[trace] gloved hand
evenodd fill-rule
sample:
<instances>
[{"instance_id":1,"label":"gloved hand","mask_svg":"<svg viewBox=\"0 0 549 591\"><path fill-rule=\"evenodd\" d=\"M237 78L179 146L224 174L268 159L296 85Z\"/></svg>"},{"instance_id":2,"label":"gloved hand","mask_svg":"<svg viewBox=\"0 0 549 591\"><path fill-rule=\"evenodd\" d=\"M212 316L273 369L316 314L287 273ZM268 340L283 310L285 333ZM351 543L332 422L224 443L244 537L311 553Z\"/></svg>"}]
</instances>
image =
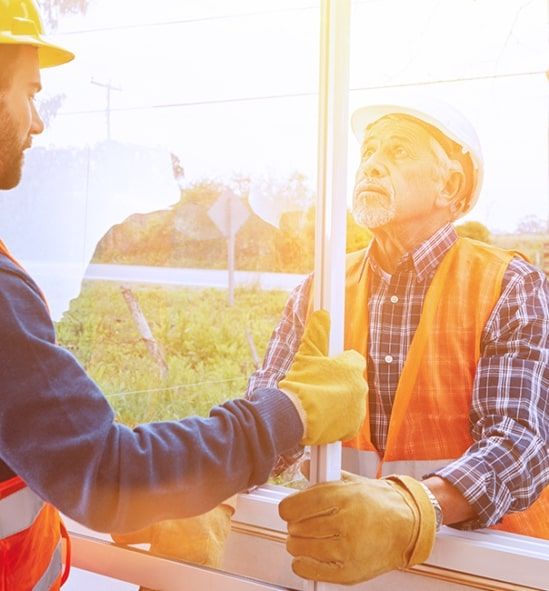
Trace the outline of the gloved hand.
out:
<instances>
[{"instance_id":1,"label":"gloved hand","mask_svg":"<svg viewBox=\"0 0 549 591\"><path fill-rule=\"evenodd\" d=\"M364 419L367 399L367 384L364 378L365 358L357 352L350 350L334 357L327 357L330 322L328 314L324 309L312 313L307 323L300 347L286 376L278 385L279 389L288 395L296 406L304 424L304 436L301 443L305 445L319 445L341 440L348 440L356 435Z\"/></svg>"},{"instance_id":2,"label":"gloved hand","mask_svg":"<svg viewBox=\"0 0 549 591\"><path fill-rule=\"evenodd\" d=\"M225 540L230 532L231 522L231 517L234 512L234 506L227 504L223 504L206 513L195 517L173 520L167 520L155 523L144 529L126 534L110 534L114 541L120 544L127 544L150 543L150 550L156 554L179 559L189 562L219 568L222 564Z\"/></svg>"},{"instance_id":3,"label":"gloved hand","mask_svg":"<svg viewBox=\"0 0 549 591\"><path fill-rule=\"evenodd\" d=\"M423 562L429 557L435 540L436 526L435 511L422 485L416 480L407 476L392 476L379 480L343 473L343 480L319 484L284 499L279 506L279 514L288 524L287 551L294 556L292 568L299 577L333 583L352 584L368 580L391 570Z\"/></svg>"}]
</instances>

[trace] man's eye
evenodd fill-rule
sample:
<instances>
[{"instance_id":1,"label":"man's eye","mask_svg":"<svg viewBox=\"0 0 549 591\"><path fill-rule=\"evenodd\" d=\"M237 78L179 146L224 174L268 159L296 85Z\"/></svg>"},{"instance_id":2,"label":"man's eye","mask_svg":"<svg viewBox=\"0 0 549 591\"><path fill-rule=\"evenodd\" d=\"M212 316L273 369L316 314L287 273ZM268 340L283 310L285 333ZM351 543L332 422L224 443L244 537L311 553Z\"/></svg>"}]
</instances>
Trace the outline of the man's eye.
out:
<instances>
[{"instance_id":1,"label":"man's eye","mask_svg":"<svg viewBox=\"0 0 549 591\"><path fill-rule=\"evenodd\" d=\"M392 148L392 152L395 157L400 158L406 157L408 154L407 150L401 145L397 145Z\"/></svg>"}]
</instances>

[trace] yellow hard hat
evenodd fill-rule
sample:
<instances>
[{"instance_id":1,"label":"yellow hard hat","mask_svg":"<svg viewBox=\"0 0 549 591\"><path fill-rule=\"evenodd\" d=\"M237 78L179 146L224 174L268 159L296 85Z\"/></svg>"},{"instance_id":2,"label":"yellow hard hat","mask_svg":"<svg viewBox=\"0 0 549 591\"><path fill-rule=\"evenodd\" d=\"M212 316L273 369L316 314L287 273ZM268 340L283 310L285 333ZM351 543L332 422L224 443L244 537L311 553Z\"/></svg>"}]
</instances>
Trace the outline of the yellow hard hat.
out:
<instances>
[{"instance_id":1,"label":"yellow hard hat","mask_svg":"<svg viewBox=\"0 0 549 591\"><path fill-rule=\"evenodd\" d=\"M71 61L75 57L73 53L52 43L43 36L44 31L38 7L35 0L0 0L0 45L28 45L38 48L39 64L41 68L56 66Z\"/></svg>"}]
</instances>

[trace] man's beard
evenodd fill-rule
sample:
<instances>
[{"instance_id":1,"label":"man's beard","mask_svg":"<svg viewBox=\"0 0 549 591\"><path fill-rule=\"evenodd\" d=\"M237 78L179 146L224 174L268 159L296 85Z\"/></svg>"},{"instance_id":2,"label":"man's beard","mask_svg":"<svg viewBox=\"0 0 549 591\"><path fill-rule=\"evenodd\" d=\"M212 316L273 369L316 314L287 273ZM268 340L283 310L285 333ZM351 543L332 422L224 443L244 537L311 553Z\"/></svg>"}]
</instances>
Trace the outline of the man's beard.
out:
<instances>
[{"instance_id":1,"label":"man's beard","mask_svg":"<svg viewBox=\"0 0 549 591\"><path fill-rule=\"evenodd\" d=\"M6 190L14 188L20 182L22 174L22 169L24 157L23 148L20 144L17 135L16 127L10 116L0 103L0 190Z\"/></svg>"},{"instance_id":2,"label":"man's beard","mask_svg":"<svg viewBox=\"0 0 549 591\"><path fill-rule=\"evenodd\" d=\"M394 217L396 213L395 201L393 195L377 193L372 191L365 191L360 188L361 183L357 183L353 198L353 207L352 212L354 220L358 225L372 229L383 226L390 222Z\"/></svg>"}]
</instances>

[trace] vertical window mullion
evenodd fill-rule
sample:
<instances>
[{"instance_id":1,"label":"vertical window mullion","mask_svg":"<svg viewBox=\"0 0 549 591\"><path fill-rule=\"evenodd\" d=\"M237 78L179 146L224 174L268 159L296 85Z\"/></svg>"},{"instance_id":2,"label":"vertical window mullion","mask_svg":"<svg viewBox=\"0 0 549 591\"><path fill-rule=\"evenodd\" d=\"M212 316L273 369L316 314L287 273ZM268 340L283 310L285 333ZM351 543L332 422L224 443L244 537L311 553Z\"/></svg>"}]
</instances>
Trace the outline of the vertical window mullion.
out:
<instances>
[{"instance_id":1,"label":"vertical window mullion","mask_svg":"<svg viewBox=\"0 0 549 591\"><path fill-rule=\"evenodd\" d=\"M338 354L343 350L346 219L346 185L348 118L350 4L350 0L321 0L321 27L319 93L319 129L315 256L314 309L326 309L330 313L331 323L329 347L330 355ZM340 478L341 460L341 447L340 443L315 447L311 451L311 482L317 482ZM322 589L324 585L312 585L306 589Z\"/></svg>"}]
</instances>

